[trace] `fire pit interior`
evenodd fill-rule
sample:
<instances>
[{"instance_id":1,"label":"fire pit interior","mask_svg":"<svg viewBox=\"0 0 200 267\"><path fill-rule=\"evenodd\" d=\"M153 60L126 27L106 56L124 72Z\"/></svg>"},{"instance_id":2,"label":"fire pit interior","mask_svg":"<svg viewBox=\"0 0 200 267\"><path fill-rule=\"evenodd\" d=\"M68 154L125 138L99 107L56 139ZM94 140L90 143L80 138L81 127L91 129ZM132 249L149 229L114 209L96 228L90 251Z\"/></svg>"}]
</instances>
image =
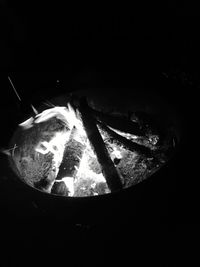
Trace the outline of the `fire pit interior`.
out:
<instances>
[{"instance_id":1,"label":"fire pit interior","mask_svg":"<svg viewBox=\"0 0 200 267\"><path fill-rule=\"evenodd\" d=\"M40 105L27 120L19 124L11 140L8 151L11 168L23 182L34 188L47 193L67 197L83 197L103 195L133 186L147 178L160 169L170 158L175 150L178 140L174 122L170 118L170 112L164 108L165 112L160 109L157 99L152 100L148 97L139 97L133 94L110 92L106 97L101 93L85 90L58 97ZM159 103L162 108L164 103Z\"/></svg>"}]
</instances>

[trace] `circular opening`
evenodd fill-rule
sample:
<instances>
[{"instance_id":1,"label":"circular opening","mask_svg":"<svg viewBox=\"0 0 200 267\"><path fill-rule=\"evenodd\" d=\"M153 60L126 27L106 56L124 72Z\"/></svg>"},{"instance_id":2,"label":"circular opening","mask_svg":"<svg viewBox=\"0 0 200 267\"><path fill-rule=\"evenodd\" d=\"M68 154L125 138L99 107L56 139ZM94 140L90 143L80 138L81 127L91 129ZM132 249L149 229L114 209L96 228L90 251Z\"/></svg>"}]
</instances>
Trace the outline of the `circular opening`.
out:
<instances>
[{"instance_id":1,"label":"circular opening","mask_svg":"<svg viewBox=\"0 0 200 267\"><path fill-rule=\"evenodd\" d=\"M43 192L64 197L92 197L116 192L133 186L141 182L159 170L172 156L179 142L180 137L177 118L172 108L160 98L144 93L139 90L122 89L124 91L101 89L103 90L84 90L61 96L50 100L36 108L31 116L19 124L10 142L11 149L9 155L12 170L16 173L19 179L33 188Z\"/></svg>"}]
</instances>

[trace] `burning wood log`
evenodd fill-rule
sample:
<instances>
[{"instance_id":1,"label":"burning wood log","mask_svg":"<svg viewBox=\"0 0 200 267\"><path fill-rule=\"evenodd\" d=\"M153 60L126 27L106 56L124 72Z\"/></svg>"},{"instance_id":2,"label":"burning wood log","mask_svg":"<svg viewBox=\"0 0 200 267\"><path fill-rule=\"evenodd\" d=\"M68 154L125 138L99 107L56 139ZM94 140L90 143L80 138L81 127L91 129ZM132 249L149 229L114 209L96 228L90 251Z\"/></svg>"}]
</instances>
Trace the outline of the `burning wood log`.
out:
<instances>
[{"instance_id":1,"label":"burning wood log","mask_svg":"<svg viewBox=\"0 0 200 267\"><path fill-rule=\"evenodd\" d=\"M98 121L99 121L113 128L117 129L126 133L129 133L138 136L144 136L145 134L144 130L143 130L138 122L134 122L126 118L123 118L119 116L115 116L107 114L104 113L90 108L92 113Z\"/></svg>"},{"instance_id":2,"label":"burning wood log","mask_svg":"<svg viewBox=\"0 0 200 267\"><path fill-rule=\"evenodd\" d=\"M88 106L86 99L82 98L81 100L80 98L80 103L79 110L82 118L83 124L89 140L95 152L102 169L102 172L105 178L109 188L112 192L122 189L122 183L118 173L112 161L106 148L103 140L95 122L95 118L91 116L91 111L89 107Z\"/></svg>"},{"instance_id":3,"label":"burning wood log","mask_svg":"<svg viewBox=\"0 0 200 267\"><path fill-rule=\"evenodd\" d=\"M72 130L70 137L65 146L65 148L62 162L59 168L59 170L56 180L60 180L65 177L75 177L75 175L80 164L80 161L82 157L84 150L85 146L80 142L75 139L75 136L77 132L77 128L76 130L75 126Z\"/></svg>"},{"instance_id":4,"label":"burning wood log","mask_svg":"<svg viewBox=\"0 0 200 267\"><path fill-rule=\"evenodd\" d=\"M127 149L131 151L139 153L141 155L148 157L152 157L153 153L149 148L138 144L133 142L130 140L118 134L114 131L112 130L103 123L99 122L98 123L98 124L100 128L105 134L110 141L113 142L113 141L119 144L120 145L122 145Z\"/></svg>"}]
</instances>

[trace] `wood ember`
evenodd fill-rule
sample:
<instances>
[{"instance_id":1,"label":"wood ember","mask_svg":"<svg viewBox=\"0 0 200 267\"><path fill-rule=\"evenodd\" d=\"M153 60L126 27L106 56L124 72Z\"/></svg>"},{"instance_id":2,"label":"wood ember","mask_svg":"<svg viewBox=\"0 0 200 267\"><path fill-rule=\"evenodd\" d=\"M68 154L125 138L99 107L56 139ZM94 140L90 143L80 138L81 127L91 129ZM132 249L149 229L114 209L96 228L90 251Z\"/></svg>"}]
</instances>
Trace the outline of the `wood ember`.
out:
<instances>
[{"instance_id":1,"label":"wood ember","mask_svg":"<svg viewBox=\"0 0 200 267\"><path fill-rule=\"evenodd\" d=\"M75 139L74 138L76 134L76 129L75 127L72 131L70 138L65 147L63 158L61 165L60 165L58 174L56 178L56 180L60 180L65 177L75 177L77 170L78 166L79 167L81 159L82 158L85 147L82 143L79 142Z\"/></svg>"},{"instance_id":2,"label":"wood ember","mask_svg":"<svg viewBox=\"0 0 200 267\"><path fill-rule=\"evenodd\" d=\"M122 189L122 185L121 180L117 171L110 157L100 133L99 133L95 120L91 115L90 109L88 106L86 99L82 98L80 102L79 110L81 114L83 123L85 129L89 140L95 152L102 169L102 172L107 182L108 186L112 193L113 192Z\"/></svg>"},{"instance_id":3,"label":"wood ember","mask_svg":"<svg viewBox=\"0 0 200 267\"><path fill-rule=\"evenodd\" d=\"M164 129L150 114L140 111L136 111L138 112L134 112L134 116L135 116L142 129L148 134L149 132L155 134L159 136L159 144L161 144L164 140L166 134Z\"/></svg>"},{"instance_id":4,"label":"wood ember","mask_svg":"<svg viewBox=\"0 0 200 267\"><path fill-rule=\"evenodd\" d=\"M121 174L123 178L123 183L124 187L128 187L136 184L144 179L144 173L147 169L147 165L143 162L139 160L140 156L136 156L133 152L129 151L128 151L120 161L117 167Z\"/></svg>"},{"instance_id":5,"label":"wood ember","mask_svg":"<svg viewBox=\"0 0 200 267\"><path fill-rule=\"evenodd\" d=\"M97 174L100 174L101 172L101 167L96 157L89 157L88 160L88 162L90 170L91 170Z\"/></svg>"},{"instance_id":6,"label":"wood ember","mask_svg":"<svg viewBox=\"0 0 200 267\"><path fill-rule=\"evenodd\" d=\"M98 125L102 131L103 131L106 136L107 141L111 142L115 142L118 144L123 146L127 149L131 151L136 152L146 157L152 157L153 153L149 148L138 144L133 142L122 136L118 134L105 125L105 124L98 122Z\"/></svg>"},{"instance_id":7,"label":"wood ember","mask_svg":"<svg viewBox=\"0 0 200 267\"><path fill-rule=\"evenodd\" d=\"M98 195L105 194L109 192L110 192L106 183L107 182L98 182L93 179L89 177L86 178L78 180L75 186L74 196L78 197L93 196Z\"/></svg>"},{"instance_id":8,"label":"wood ember","mask_svg":"<svg viewBox=\"0 0 200 267\"><path fill-rule=\"evenodd\" d=\"M121 116L114 116L97 111L91 108L92 115L93 114L96 118L97 120L113 128L117 129L126 133L129 133L138 136L143 136L145 133L138 122L135 122L130 120L126 118L122 118Z\"/></svg>"},{"instance_id":9,"label":"wood ember","mask_svg":"<svg viewBox=\"0 0 200 267\"><path fill-rule=\"evenodd\" d=\"M95 192L93 186L92 188L92 184L95 182L89 177L85 178L87 179L81 179L77 181L75 185L74 196L79 197L93 196Z\"/></svg>"},{"instance_id":10,"label":"wood ember","mask_svg":"<svg viewBox=\"0 0 200 267\"><path fill-rule=\"evenodd\" d=\"M67 187L63 181L59 182L56 182L56 180L52 187L51 192L53 194L55 194L63 196L68 196L69 192L68 188Z\"/></svg>"},{"instance_id":11,"label":"wood ember","mask_svg":"<svg viewBox=\"0 0 200 267\"><path fill-rule=\"evenodd\" d=\"M67 131L68 129L66 125L61 121L55 118L51 118L50 120L43 122L39 124L35 124L31 129L24 130L19 126L12 139L12 143L13 142L17 144L17 148L13 154L12 159L16 165L19 172L21 178L27 183L32 186L41 187L47 188L52 178L52 165L53 155L50 153L44 154L36 153L35 148L39 142L44 141L50 141L57 131L58 132ZM47 181L45 180L50 177Z\"/></svg>"}]
</instances>

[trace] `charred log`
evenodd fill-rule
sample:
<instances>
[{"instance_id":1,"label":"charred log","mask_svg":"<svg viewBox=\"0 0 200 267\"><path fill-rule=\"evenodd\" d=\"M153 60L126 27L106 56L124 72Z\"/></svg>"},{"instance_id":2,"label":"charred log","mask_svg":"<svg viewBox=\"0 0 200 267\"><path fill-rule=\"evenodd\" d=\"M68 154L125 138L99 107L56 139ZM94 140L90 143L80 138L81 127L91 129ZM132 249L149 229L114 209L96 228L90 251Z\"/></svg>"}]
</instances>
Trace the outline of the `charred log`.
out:
<instances>
[{"instance_id":1,"label":"charred log","mask_svg":"<svg viewBox=\"0 0 200 267\"><path fill-rule=\"evenodd\" d=\"M97 120L109 126L118 130L138 136L144 136L145 134L144 128L143 130L138 122L136 122L132 121L126 118L122 118L121 116L115 116L103 113L95 110L91 108L91 111Z\"/></svg>"},{"instance_id":2,"label":"charred log","mask_svg":"<svg viewBox=\"0 0 200 267\"><path fill-rule=\"evenodd\" d=\"M88 106L86 99L82 98L80 102L79 110L82 118L83 124L87 134L89 140L96 154L98 160L101 166L102 172L107 182L108 186L112 193L113 192L122 189L122 185L121 180L117 171L112 161L106 148L103 140L95 122L95 118L91 115L91 111L89 107Z\"/></svg>"},{"instance_id":3,"label":"charred log","mask_svg":"<svg viewBox=\"0 0 200 267\"><path fill-rule=\"evenodd\" d=\"M76 128L73 128L72 131L70 138L65 147L63 158L61 165L60 165L58 174L56 178L56 180L60 180L65 177L75 177L77 170L80 164L80 161L82 157L84 150L85 146L74 138L76 134Z\"/></svg>"},{"instance_id":4,"label":"charred log","mask_svg":"<svg viewBox=\"0 0 200 267\"><path fill-rule=\"evenodd\" d=\"M121 145L127 149L133 152L136 152L142 156L148 157L152 157L153 155L153 151L152 151L147 147L143 146L133 142L130 140L118 134L105 125L104 123L98 122L98 125L100 128L105 134L111 143L114 142L119 144L120 145Z\"/></svg>"},{"instance_id":5,"label":"charred log","mask_svg":"<svg viewBox=\"0 0 200 267\"><path fill-rule=\"evenodd\" d=\"M69 192L68 188L67 187L63 181L59 182L55 182L51 190L51 193L54 194L60 195L63 196L68 196Z\"/></svg>"},{"instance_id":6,"label":"charred log","mask_svg":"<svg viewBox=\"0 0 200 267\"><path fill-rule=\"evenodd\" d=\"M163 141L165 138L165 134L166 130L161 127L157 121L149 114L141 111L138 111L134 113L134 117L136 117L136 118L144 132L146 132L148 135L149 130L150 132L159 136L159 144L163 143Z\"/></svg>"},{"instance_id":7,"label":"charred log","mask_svg":"<svg viewBox=\"0 0 200 267\"><path fill-rule=\"evenodd\" d=\"M129 151L128 151L124 157L122 158L117 166L117 167L121 174L124 180L123 185L124 183L124 187L128 187L136 184L144 179L144 174L147 170L147 165L141 160L139 160L139 156L135 156L133 152Z\"/></svg>"}]
</instances>

